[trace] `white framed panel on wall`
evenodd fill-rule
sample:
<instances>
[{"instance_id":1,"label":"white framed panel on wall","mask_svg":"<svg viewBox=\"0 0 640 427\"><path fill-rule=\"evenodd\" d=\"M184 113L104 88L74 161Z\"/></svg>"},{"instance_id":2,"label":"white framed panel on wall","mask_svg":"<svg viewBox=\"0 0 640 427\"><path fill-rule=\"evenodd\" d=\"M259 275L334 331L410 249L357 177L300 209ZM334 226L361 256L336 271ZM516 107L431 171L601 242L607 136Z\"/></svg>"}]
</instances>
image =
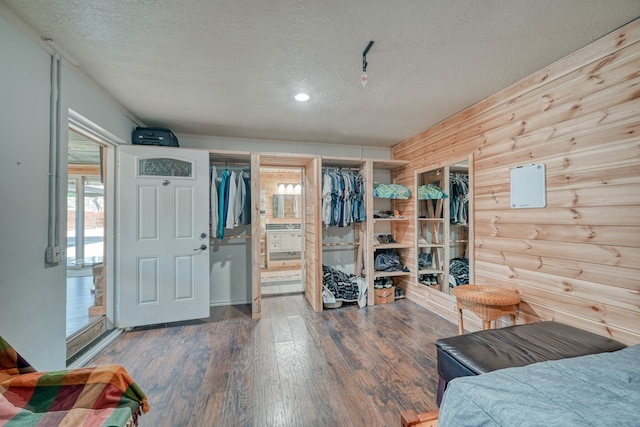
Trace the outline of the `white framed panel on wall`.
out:
<instances>
[{"instance_id":1,"label":"white framed panel on wall","mask_svg":"<svg viewBox=\"0 0 640 427\"><path fill-rule=\"evenodd\" d=\"M529 208L542 208L546 207L546 176L544 164L531 164L533 165L519 166L510 170L510 205L512 209Z\"/></svg>"}]
</instances>

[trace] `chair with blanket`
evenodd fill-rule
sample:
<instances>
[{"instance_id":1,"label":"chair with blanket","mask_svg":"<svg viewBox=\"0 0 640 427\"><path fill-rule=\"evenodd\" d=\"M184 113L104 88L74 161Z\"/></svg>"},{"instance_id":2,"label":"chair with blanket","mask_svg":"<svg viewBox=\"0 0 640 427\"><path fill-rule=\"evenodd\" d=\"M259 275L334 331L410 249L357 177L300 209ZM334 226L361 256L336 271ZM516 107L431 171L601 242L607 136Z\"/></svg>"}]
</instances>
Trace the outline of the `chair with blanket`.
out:
<instances>
[{"instance_id":1,"label":"chair with blanket","mask_svg":"<svg viewBox=\"0 0 640 427\"><path fill-rule=\"evenodd\" d=\"M149 410L146 396L121 365L107 365L49 372L38 372L8 343L0 335L0 426L6 427L19 426L109 426L133 427L138 425L138 417Z\"/></svg>"}]
</instances>

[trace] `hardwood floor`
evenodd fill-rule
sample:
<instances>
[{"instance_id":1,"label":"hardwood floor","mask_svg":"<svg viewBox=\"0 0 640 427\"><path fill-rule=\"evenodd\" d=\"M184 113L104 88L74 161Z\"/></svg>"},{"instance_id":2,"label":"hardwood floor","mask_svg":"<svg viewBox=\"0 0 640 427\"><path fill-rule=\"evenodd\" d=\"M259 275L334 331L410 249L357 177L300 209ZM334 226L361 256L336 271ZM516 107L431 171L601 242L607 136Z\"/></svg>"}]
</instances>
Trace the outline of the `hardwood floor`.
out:
<instances>
[{"instance_id":1,"label":"hardwood floor","mask_svg":"<svg viewBox=\"0 0 640 427\"><path fill-rule=\"evenodd\" d=\"M315 314L300 295L265 298L262 302L262 319L252 321L250 306L213 307L211 317L205 321L127 332L99 354L91 364L116 363L124 365L148 396L151 410L140 418L141 426L393 426L400 425L400 412L409 409L422 412L434 409L437 378L435 339L457 334L457 326L405 299L393 303L360 309L355 304Z\"/></svg>"}]
</instances>

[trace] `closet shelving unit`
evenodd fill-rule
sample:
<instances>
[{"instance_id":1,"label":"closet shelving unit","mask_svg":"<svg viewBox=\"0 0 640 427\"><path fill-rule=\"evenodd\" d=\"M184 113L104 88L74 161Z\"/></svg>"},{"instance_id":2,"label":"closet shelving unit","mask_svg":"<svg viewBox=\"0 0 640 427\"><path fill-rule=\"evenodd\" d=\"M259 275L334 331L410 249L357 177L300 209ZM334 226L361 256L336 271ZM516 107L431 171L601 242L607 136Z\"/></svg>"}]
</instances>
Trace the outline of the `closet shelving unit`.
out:
<instances>
[{"instance_id":1,"label":"closet shelving unit","mask_svg":"<svg viewBox=\"0 0 640 427\"><path fill-rule=\"evenodd\" d=\"M322 249L327 251L353 248L354 252L354 275L362 276L363 269L363 244L366 240L365 232L366 230L366 223L354 223L349 227L353 230L352 238L347 241L328 241L333 239L327 238L326 234L327 227L322 223L323 234ZM355 170L364 172L366 168L366 160L336 157L322 157L322 171L326 168L347 169ZM365 181L366 191L368 191L367 183ZM323 254L323 261L325 257Z\"/></svg>"},{"instance_id":2,"label":"closet shelving unit","mask_svg":"<svg viewBox=\"0 0 640 427\"><path fill-rule=\"evenodd\" d=\"M444 184L446 180L446 168L440 168L417 174L415 194L416 206L416 283L440 290L446 281L445 267L447 266L445 251L447 236L446 230L447 226L444 214L447 199L431 199L421 200L418 196L419 187L428 184L434 185L446 191ZM430 254L432 263L430 267L420 267L420 254ZM421 277L430 276L437 281L430 285L425 284Z\"/></svg>"},{"instance_id":3,"label":"closet shelving unit","mask_svg":"<svg viewBox=\"0 0 640 427\"><path fill-rule=\"evenodd\" d=\"M374 218L374 214L381 210L388 210L393 212L395 208L395 203L393 199L382 199L373 197L373 184L376 180L373 176L383 172L389 177L388 184L393 182L394 170L405 167L409 162L402 160L368 160L365 166L366 198L366 210L367 214L366 229L365 265L364 272L368 287L368 305L375 305L374 290L374 283L377 278L388 277L402 277L414 274L410 271L394 271L390 272L376 271L374 266L376 251L387 249L396 249L400 255L400 259L404 266L412 268L405 263L413 247L413 243L406 240L412 219L406 216L383 218ZM396 243L374 244L376 236L381 235L391 235ZM380 207L384 204L384 208Z\"/></svg>"},{"instance_id":4,"label":"closet shelving unit","mask_svg":"<svg viewBox=\"0 0 640 427\"><path fill-rule=\"evenodd\" d=\"M450 179L453 174L468 174L468 166L448 165L436 169L416 172L415 204L416 218L415 223L416 237L415 245L416 249L415 281L418 286L426 287L449 294L450 265L451 259L458 257L469 258L469 225L451 223L450 199L451 195ZM449 196L446 198L420 200L418 196L418 187L428 184L432 184L442 189ZM430 267L420 268L419 260L421 253L430 253L432 262ZM425 280L421 280L425 275L435 277L436 283L426 284Z\"/></svg>"}]
</instances>

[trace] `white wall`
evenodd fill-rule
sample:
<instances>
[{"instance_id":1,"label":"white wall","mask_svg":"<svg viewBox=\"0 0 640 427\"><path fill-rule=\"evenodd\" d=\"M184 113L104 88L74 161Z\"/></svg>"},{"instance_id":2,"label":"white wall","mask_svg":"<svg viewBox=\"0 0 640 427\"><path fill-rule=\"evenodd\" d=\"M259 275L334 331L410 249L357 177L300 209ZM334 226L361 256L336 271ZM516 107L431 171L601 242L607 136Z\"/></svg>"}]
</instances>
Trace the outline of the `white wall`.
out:
<instances>
[{"instance_id":1,"label":"white wall","mask_svg":"<svg viewBox=\"0 0 640 427\"><path fill-rule=\"evenodd\" d=\"M48 233L48 199L50 72L51 54L0 14L0 55L2 62L0 69L0 129L2 153L0 157L0 237L0 333L30 362L39 370L63 369L66 365L65 309L66 303L66 263L45 269L44 256ZM61 100L61 139L67 141L68 108L72 109L95 123L115 140L129 141L134 123L125 115L117 104L82 76L67 67L62 67ZM62 160L59 181L61 198L60 215L60 244L66 244L66 142L59 155Z\"/></svg>"},{"instance_id":2,"label":"white wall","mask_svg":"<svg viewBox=\"0 0 640 427\"><path fill-rule=\"evenodd\" d=\"M0 55L2 62L0 69L0 141L2 152L0 159L0 295L0 333L29 361L41 370L65 366L65 266L44 268L44 251L47 245L48 178L50 67L50 55L34 43L0 15Z\"/></svg>"},{"instance_id":3,"label":"white wall","mask_svg":"<svg viewBox=\"0 0 640 427\"><path fill-rule=\"evenodd\" d=\"M298 142L263 140L239 139L223 137L187 135L177 135L181 147L198 148L218 150L244 151L249 152L310 154L324 156L372 159L391 159L390 148L320 143Z\"/></svg>"}]
</instances>

